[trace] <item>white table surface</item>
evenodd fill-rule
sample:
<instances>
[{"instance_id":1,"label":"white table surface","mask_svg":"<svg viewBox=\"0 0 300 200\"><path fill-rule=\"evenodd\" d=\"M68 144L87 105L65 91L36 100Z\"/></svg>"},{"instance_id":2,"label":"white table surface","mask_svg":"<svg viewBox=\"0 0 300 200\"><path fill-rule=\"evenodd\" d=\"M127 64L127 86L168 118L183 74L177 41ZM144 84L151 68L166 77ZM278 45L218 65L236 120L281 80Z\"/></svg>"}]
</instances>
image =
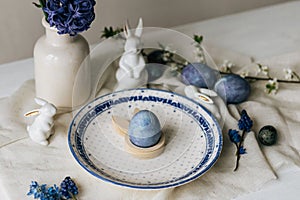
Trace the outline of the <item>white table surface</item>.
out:
<instances>
[{"instance_id":1,"label":"white table surface","mask_svg":"<svg viewBox=\"0 0 300 200\"><path fill-rule=\"evenodd\" d=\"M285 53L296 51L300 49L300 1L291 2L245 12L195 23L189 24L174 28L191 36L195 33L204 35L206 41L217 46L251 56L258 60L261 59L281 55ZM291 168L279 172L278 176L278 180L272 181L265 186L262 190L238 197L239 200L262 199L270 199L274 200L285 199L289 200L298 199L300 195L300 169ZM33 58L0 65L0 97L10 96L24 81L33 78Z\"/></svg>"}]
</instances>

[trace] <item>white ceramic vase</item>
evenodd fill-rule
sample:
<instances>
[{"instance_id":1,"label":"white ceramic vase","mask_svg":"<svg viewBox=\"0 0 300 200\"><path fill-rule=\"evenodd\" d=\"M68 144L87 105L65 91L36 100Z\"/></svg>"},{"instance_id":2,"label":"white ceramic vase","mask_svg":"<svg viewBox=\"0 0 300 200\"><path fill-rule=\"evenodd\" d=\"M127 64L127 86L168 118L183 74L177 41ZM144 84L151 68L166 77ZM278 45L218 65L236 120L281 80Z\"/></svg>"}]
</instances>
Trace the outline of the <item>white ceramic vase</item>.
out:
<instances>
[{"instance_id":1,"label":"white ceramic vase","mask_svg":"<svg viewBox=\"0 0 300 200\"><path fill-rule=\"evenodd\" d=\"M89 60L89 47L88 43L82 35L71 36L68 34L59 35L56 28L48 26L50 25L43 18L42 23L47 33L36 42L34 49L35 82L36 92L36 96L45 100L55 105L60 110L65 111L69 111L85 102L89 97L91 90Z\"/></svg>"}]
</instances>

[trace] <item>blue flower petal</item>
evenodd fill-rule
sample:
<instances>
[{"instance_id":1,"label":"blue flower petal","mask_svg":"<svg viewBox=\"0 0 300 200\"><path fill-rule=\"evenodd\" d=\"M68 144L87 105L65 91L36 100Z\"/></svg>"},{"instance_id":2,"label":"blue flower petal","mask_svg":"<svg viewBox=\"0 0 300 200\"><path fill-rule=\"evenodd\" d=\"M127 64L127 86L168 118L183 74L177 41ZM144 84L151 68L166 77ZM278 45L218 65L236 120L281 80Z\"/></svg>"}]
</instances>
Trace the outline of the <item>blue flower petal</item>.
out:
<instances>
[{"instance_id":1,"label":"blue flower petal","mask_svg":"<svg viewBox=\"0 0 300 200\"><path fill-rule=\"evenodd\" d=\"M73 198L70 196L72 195L77 195L78 193L78 188L75 183L70 177L66 177L62 182L60 186L61 188L60 193L61 191L61 195L67 199Z\"/></svg>"},{"instance_id":2,"label":"blue flower petal","mask_svg":"<svg viewBox=\"0 0 300 200\"><path fill-rule=\"evenodd\" d=\"M96 4L95 0L72 0L74 1L66 0L48 0L45 7L43 9L48 15L47 21L48 21L51 27L54 26L57 28L59 34L69 34L72 36L84 31L90 28L91 22L95 19L94 6Z\"/></svg>"},{"instance_id":3,"label":"blue flower petal","mask_svg":"<svg viewBox=\"0 0 300 200\"><path fill-rule=\"evenodd\" d=\"M239 149L239 154L246 154L247 152L246 151L246 147L245 149L242 145Z\"/></svg>"},{"instance_id":4,"label":"blue flower petal","mask_svg":"<svg viewBox=\"0 0 300 200\"><path fill-rule=\"evenodd\" d=\"M241 115L241 117L239 121L238 120L238 125L239 129L247 132L250 132L253 125L253 121L251 119L248 115L246 111L244 110L242 110Z\"/></svg>"},{"instance_id":5,"label":"blue flower petal","mask_svg":"<svg viewBox=\"0 0 300 200\"><path fill-rule=\"evenodd\" d=\"M241 140L241 136L240 136L238 131L236 130L229 129L228 134L231 142L236 143L236 144L240 142Z\"/></svg>"}]
</instances>

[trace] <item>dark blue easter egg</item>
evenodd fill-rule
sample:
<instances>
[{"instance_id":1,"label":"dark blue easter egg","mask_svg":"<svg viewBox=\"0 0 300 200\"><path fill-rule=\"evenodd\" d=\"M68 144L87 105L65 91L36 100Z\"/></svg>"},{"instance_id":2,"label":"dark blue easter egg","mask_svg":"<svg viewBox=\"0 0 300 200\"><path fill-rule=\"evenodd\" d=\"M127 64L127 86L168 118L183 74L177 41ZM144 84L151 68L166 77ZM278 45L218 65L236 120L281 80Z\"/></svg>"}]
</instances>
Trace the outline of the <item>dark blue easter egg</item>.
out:
<instances>
[{"instance_id":1,"label":"dark blue easter egg","mask_svg":"<svg viewBox=\"0 0 300 200\"><path fill-rule=\"evenodd\" d=\"M223 77L217 81L214 88L215 90L222 99L229 104L237 104L243 102L247 99L250 94L250 90L251 90L249 82L243 78L238 75L232 74L230 74Z\"/></svg>"},{"instance_id":2,"label":"dark blue easter egg","mask_svg":"<svg viewBox=\"0 0 300 200\"><path fill-rule=\"evenodd\" d=\"M258 140L259 140L261 144L269 146L275 144L277 140L277 130L272 126L269 125L262 127L259 132L258 135Z\"/></svg>"},{"instance_id":3,"label":"dark blue easter egg","mask_svg":"<svg viewBox=\"0 0 300 200\"><path fill-rule=\"evenodd\" d=\"M151 52L147 55L147 63L153 63L164 64L162 65L166 64L166 60L165 62L163 58L164 52L163 50L155 50Z\"/></svg>"},{"instance_id":4,"label":"dark blue easter egg","mask_svg":"<svg viewBox=\"0 0 300 200\"><path fill-rule=\"evenodd\" d=\"M153 146L158 143L161 137L161 128L160 123L156 115L152 112L148 110L142 110L140 111L134 115L130 122L128 130L129 138L131 142L135 145L139 147L145 148Z\"/></svg>"},{"instance_id":5,"label":"dark blue easter egg","mask_svg":"<svg viewBox=\"0 0 300 200\"><path fill-rule=\"evenodd\" d=\"M182 80L185 84L189 85L193 85L199 88L213 88L218 78L219 72L209 67L208 65L200 63L191 63L193 64L189 64L183 68L182 73Z\"/></svg>"},{"instance_id":6,"label":"dark blue easter egg","mask_svg":"<svg viewBox=\"0 0 300 200\"><path fill-rule=\"evenodd\" d=\"M148 82L151 82L161 77L167 67L167 66L161 64L151 63L147 63L146 66L145 66L148 73Z\"/></svg>"}]
</instances>

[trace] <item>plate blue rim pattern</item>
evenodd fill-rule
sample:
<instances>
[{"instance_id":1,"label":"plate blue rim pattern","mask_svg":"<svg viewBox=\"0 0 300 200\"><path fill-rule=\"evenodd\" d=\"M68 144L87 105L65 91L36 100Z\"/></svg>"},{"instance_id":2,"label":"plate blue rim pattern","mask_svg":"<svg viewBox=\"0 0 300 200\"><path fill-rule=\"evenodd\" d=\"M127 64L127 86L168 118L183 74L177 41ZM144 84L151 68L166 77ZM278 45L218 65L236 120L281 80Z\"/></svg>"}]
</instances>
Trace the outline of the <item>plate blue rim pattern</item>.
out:
<instances>
[{"instance_id":1,"label":"plate blue rim pattern","mask_svg":"<svg viewBox=\"0 0 300 200\"><path fill-rule=\"evenodd\" d=\"M220 127L217 121L211 113L204 107L200 104L190 99L185 96L179 94L157 89L138 88L136 89L124 90L98 97L81 108L74 117L70 125L68 133L68 142L70 150L73 156L78 163L82 167L91 174L96 177L100 179L120 186L138 189L160 189L174 187L187 183L196 179L208 171L215 163L219 157L221 152L223 143L222 136L222 132ZM193 170L178 179L183 179L185 180L179 181L175 180L169 181L162 183L157 183L154 185L147 184L147 185L142 184L130 183L131 182L126 183L111 176L105 173L96 167L89 159L86 155L86 153L82 144L82 139L76 134L75 140L76 146L72 144L72 140L71 136L73 125L75 128L76 124L75 121L79 113L81 113L85 108L101 98L110 95L114 96L114 94L122 92L133 91L139 91L142 93L147 90L154 91L162 92L168 94L172 96L178 96L192 102L203 109L211 118L216 126L218 133L219 139L218 137L219 142L216 146L217 150L216 154L213 160L199 173L197 173L201 168L206 163L209 158L203 158L199 163ZM104 111L105 107L109 108L110 104L106 101L96 105L102 107L99 111ZM79 159L77 154L74 150L75 146L78 151L84 162ZM122 102L111 102L110 101L111 105L120 103ZM196 174L187 179L184 179L185 178L192 174ZM93 112L95 118L99 114ZM91 167L99 173L97 173L88 167ZM105 102L105 106L101 105ZM81 127L84 129L85 127Z\"/></svg>"}]
</instances>

